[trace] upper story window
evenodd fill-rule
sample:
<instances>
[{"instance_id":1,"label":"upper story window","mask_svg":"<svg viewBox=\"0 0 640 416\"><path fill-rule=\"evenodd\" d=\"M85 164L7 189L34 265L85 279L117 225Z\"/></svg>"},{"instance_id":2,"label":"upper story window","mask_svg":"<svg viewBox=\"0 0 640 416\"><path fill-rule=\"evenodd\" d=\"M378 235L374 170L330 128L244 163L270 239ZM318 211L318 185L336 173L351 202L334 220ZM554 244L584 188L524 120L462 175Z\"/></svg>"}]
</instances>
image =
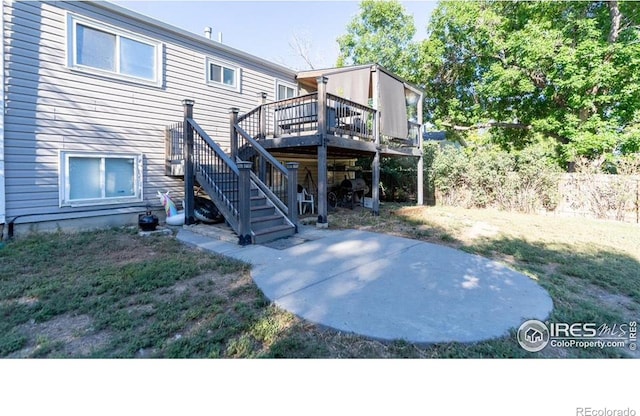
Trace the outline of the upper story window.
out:
<instances>
[{"instance_id":1,"label":"upper story window","mask_svg":"<svg viewBox=\"0 0 640 416\"><path fill-rule=\"evenodd\" d=\"M287 83L280 81L276 81L276 94L277 100L282 100L290 98L297 96L297 88L292 84Z\"/></svg>"},{"instance_id":2,"label":"upper story window","mask_svg":"<svg viewBox=\"0 0 640 416\"><path fill-rule=\"evenodd\" d=\"M161 44L153 40L100 23L75 16L69 16L69 33L68 52L69 66L73 68L93 72L106 73L131 80L141 82L160 84L162 80L161 73Z\"/></svg>"},{"instance_id":3,"label":"upper story window","mask_svg":"<svg viewBox=\"0 0 640 416\"><path fill-rule=\"evenodd\" d=\"M238 91L240 90L240 68L234 66L229 64L211 59L208 58L206 61L207 83L217 84Z\"/></svg>"}]
</instances>

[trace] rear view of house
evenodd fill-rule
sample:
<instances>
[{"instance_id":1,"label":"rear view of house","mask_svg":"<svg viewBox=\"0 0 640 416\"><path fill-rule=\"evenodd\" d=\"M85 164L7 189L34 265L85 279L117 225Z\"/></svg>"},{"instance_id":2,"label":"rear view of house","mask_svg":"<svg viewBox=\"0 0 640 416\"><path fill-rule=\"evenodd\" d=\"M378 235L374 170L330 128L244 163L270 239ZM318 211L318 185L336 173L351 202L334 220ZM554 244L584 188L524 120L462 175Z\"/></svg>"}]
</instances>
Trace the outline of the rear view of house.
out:
<instances>
[{"instance_id":1,"label":"rear view of house","mask_svg":"<svg viewBox=\"0 0 640 416\"><path fill-rule=\"evenodd\" d=\"M295 195L300 164L313 169L320 186L318 190L319 223L326 223L327 157L354 158L364 154L378 158L383 154L421 158L416 142L406 136L420 137L404 112L393 131L400 131L398 150L391 150L380 142L378 128L380 116L378 90L367 87L367 96L357 102L340 97L338 91L324 88L344 72L299 73L227 46L205 36L196 35L105 2L31 2L5 1L2 6L3 72L0 77L4 90L0 131L0 220L6 234L58 228L87 228L134 223L147 206L158 206L157 192L171 191L178 201L184 198L188 222L193 209L193 187L200 186L216 204L243 242L259 242L292 234L296 227ZM399 86L394 95L409 93L422 97L420 91L386 74L383 68L370 67ZM313 157L315 149L321 149L322 158ZM414 121L422 116L419 109L414 115Z\"/></svg>"},{"instance_id":2,"label":"rear view of house","mask_svg":"<svg viewBox=\"0 0 640 416\"><path fill-rule=\"evenodd\" d=\"M201 125L226 148L229 140L228 113L231 106L246 112L256 106L259 93L265 92L272 101L281 85L295 85L295 72L228 47L205 37L188 33L107 3L75 2L5 2L2 12L4 31L4 136L0 141L4 177L4 195L0 194L0 222L14 221L16 229L91 224L131 223L146 204L158 205L156 192L171 190L177 196L182 195L183 181L165 175L165 127L172 121L182 119L182 100L189 97L198 103L196 114Z\"/></svg>"}]
</instances>

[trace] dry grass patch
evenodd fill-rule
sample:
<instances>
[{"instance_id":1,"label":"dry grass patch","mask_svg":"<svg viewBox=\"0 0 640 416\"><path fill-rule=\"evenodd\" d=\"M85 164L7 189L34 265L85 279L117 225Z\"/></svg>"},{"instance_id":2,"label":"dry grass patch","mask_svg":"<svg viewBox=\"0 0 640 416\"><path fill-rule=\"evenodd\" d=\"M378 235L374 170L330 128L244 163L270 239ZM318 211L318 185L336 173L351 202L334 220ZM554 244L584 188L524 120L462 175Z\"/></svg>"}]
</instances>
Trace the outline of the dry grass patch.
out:
<instances>
[{"instance_id":1,"label":"dry grass patch","mask_svg":"<svg viewBox=\"0 0 640 416\"><path fill-rule=\"evenodd\" d=\"M470 344L451 343L432 345L417 345L402 341L384 342L321 327L300 319L270 303L251 280L248 265L183 246L170 237L140 238L131 230L121 229L92 233L39 235L7 243L0 251L0 357L216 357L357 358L606 357L629 356L628 351L612 350L545 349L540 353L526 353L516 342L514 333L499 339ZM352 228L392 234L447 245L504 262L534 278L550 292L555 306L551 321L619 323L640 316L640 241L636 225L442 207L406 207L399 204L385 204L379 217L373 217L367 209L339 209L329 217L330 227Z\"/></svg>"}]
</instances>

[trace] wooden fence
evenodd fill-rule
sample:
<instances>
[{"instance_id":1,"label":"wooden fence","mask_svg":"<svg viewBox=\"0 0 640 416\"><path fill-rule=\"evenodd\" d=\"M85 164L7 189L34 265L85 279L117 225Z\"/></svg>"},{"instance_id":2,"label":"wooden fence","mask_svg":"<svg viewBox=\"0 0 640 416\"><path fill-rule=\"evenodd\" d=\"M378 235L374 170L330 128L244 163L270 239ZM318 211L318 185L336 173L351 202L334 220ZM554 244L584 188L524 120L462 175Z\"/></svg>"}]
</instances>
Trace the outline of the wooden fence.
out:
<instances>
[{"instance_id":1,"label":"wooden fence","mask_svg":"<svg viewBox=\"0 0 640 416\"><path fill-rule=\"evenodd\" d=\"M555 212L561 214L590 217L591 218L606 219L636 223L640 223L640 176L609 175L603 174L586 174L573 173L562 175L559 184L559 202Z\"/></svg>"}]
</instances>

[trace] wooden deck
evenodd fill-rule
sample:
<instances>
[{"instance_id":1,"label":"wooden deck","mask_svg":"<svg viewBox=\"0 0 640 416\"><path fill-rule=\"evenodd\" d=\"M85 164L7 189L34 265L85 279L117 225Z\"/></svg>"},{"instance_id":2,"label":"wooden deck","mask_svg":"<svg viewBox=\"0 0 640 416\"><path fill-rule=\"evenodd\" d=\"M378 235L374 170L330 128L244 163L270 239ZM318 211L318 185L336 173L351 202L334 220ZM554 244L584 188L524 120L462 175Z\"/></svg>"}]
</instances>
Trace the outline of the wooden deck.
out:
<instances>
[{"instance_id":1,"label":"wooden deck","mask_svg":"<svg viewBox=\"0 0 640 416\"><path fill-rule=\"evenodd\" d=\"M380 113L373 108L326 92L327 77L319 77L316 92L293 98L269 103L265 102L246 114L240 115L235 107L230 114L230 150L229 165L245 164L253 170L252 174L272 190L281 186L278 174L273 168L274 164L281 164L272 155L303 155L317 160L317 199L318 227L327 227L328 164L330 159L354 159L360 157L372 157L371 171L372 213L377 214L379 210L380 157L410 157L417 160L418 204L422 204L422 190L423 176L420 125L406 120L408 137L390 137L380 134ZM182 152L183 132L176 126L167 130L167 175L180 175L185 169ZM285 173L287 184L294 184L295 174ZM400 129L395 128L387 131L405 131L400 120ZM295 193L292 187L286 199ZM417 119L421 118L420 108Z\"/></svg>"},{"instance_id":2,"label":"wooden deck","mask_svg":"<svg viewBox=\"0 0 640 416\"><path fill-rule=\"evenodd\" d=\"M407 121L409 136L404 138L382 137L377 133L379 120L376 109L330 94L315 93L270 103L266 103L239 118L237 124L250 135L256 138L265 149L296 154L316 154L318 146L326 144L328 155L348 157L370 156L378 151L384 156L392 156L419 157L421 153L418 124Z\"/></svg>"}]
</instances>

